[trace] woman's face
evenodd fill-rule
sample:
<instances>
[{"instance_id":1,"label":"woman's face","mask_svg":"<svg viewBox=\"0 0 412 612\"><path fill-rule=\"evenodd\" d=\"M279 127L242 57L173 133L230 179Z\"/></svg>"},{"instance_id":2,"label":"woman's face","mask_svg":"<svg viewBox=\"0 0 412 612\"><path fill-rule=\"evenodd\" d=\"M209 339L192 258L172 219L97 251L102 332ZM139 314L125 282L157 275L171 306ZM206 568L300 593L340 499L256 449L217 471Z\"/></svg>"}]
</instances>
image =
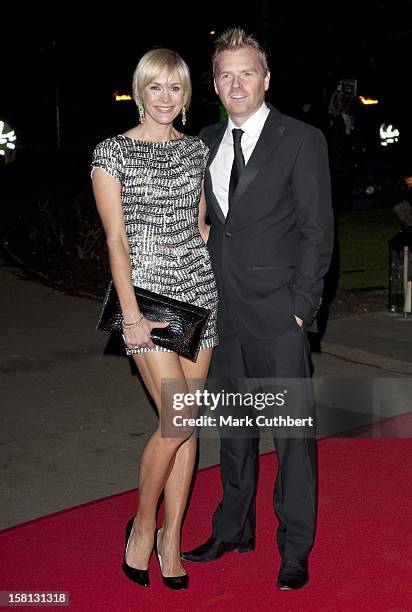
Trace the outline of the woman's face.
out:
<instances>
[{"instance_id":1,"label":"woman's face","mask_svg":"<svg viewBox=\"0 0 412 612\"><path fill-rule=\"evenodd\" d=\"M142 94L142 98L146 117L150 117L154 121L163 125L172 123L180 112L184 103L185 91L184 93L183 84L177 72L171 74L164 68L145 88Z\"/></svg>"}]
</instances>

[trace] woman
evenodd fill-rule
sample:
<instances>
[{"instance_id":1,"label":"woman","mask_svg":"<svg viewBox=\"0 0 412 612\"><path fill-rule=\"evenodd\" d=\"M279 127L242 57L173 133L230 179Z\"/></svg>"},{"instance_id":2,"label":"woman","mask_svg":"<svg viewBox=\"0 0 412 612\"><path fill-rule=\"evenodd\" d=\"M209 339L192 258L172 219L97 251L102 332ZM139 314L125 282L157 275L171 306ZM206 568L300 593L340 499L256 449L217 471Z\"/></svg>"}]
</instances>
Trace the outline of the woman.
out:
<instances>
[{"instance_id":1,"label":"woman","mask_svg":"<svg viewBox=\"0 0 412 612\"><path fill-rule=\"evenodd\" d=\"M132 356L161 417L163 408L161 404L161 378L179 380L181 389L188 389L189 379L206 379L213 346L217 344L216 312L217 292L207 249L208 227L205 223L205 201L203 191L203 176L209 151L199 138L180 134L173 125L174 120L181 112L184 125L191 95L191 85L188 67L176 52L166 49L154 49L145 54L138 63L133 78L133 95L139 111L140 123L125 133L106 140L95 148L92 164L92 177L95 199L106 235L112 277L118 294L123 316L123 331L127 354ZM148 566L152 550L156 547L164 584L173 589L188 588L188 576L180 560L181 525L191 482L196 452L196 438L188 431L186 437L161 437L160 424L148 441L140 458L139 481L139 503L136 517L128 523L123 568L128 578L143 586L149 586ZM200 347L196 364L152 343L150 332L153 327L165 327L165 323L149 321L140 314L132 284L149 290L210 309L211 313ZM162 491L164 495L164 523L155 535L157 504Z\"/></svg>"}]
</instances>

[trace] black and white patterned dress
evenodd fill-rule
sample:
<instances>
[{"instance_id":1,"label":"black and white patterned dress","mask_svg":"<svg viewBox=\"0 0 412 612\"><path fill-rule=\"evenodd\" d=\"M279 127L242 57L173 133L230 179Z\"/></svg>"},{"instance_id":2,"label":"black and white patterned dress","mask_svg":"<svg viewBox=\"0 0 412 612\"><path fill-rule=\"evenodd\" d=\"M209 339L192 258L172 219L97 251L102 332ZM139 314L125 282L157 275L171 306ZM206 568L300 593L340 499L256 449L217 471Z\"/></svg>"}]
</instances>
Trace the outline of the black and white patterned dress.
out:
<instances>
[{"instance_id":1,"label":"black and white patterned dress","mask_svg":"<svg viewBox=\"0 0 412 612\"><path fill-rule=\"evenodd\" d=\"M210 309L211 315L200 345L201 349L215 346L218 342L217 333L217 292L208 250L198 230L198 214L202 180L208 156L208 148L198 137L185 136L177 140L154 142L136 140L126 136L120 135L105 140L95 147L91 168L100 167L110 174L121 184L122 200L126 232L129 240L133 284L152 291ZM127 354L146 352L150 350L163 351L168 350L156 345L154 349L126 349Z\"/></svg>"}]
</instances>

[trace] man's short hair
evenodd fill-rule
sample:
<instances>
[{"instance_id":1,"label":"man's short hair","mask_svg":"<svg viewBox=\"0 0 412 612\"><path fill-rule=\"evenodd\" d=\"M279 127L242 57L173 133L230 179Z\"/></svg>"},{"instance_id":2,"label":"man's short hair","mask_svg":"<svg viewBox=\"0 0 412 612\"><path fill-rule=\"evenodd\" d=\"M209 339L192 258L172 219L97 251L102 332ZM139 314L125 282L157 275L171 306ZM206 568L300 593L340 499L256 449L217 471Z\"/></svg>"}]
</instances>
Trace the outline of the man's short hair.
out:
<instances>
[{"instance_id":1,"label":"man's short hair","mask_svg":"<svg viewBox=\"0 0 412 612\"><path fill-rule=\"evenodd\" d=\"M217 56L224 51L230 50L235 51L240 49L249 48L254 49L258 55L265 75L269 72L267 61L267 55L265 50L255 38L254 36L246 33L244 29L237 27L225 30L215 41L215 50L212 58L213 68L213 74L215 74Z\"/></svg>"}]
</instances>

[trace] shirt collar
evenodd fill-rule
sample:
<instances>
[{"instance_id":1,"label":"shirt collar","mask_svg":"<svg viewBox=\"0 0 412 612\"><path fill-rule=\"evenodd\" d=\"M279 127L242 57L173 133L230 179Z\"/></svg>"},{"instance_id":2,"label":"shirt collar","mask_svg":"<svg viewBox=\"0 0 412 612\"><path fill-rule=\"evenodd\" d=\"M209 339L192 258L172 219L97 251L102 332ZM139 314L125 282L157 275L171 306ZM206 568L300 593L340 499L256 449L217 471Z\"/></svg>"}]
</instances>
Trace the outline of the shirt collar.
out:
<instances>
[{"instance_id":1,"label":"shirt collar","mask_svg":"<svg viewBox=\"0 0 412 612\"><path fill-rule=\"evenodd\" d=\"M265 122L270 111L270 110L264 101L260 108L240 126L236 126L233 122L229 116L228 119L228 123L226 131L226 137L232 141L232 129L239 127L243 130L248 137L252 138L256 137L260 133L263 128Z\"/></svg>"}]
</instances>

